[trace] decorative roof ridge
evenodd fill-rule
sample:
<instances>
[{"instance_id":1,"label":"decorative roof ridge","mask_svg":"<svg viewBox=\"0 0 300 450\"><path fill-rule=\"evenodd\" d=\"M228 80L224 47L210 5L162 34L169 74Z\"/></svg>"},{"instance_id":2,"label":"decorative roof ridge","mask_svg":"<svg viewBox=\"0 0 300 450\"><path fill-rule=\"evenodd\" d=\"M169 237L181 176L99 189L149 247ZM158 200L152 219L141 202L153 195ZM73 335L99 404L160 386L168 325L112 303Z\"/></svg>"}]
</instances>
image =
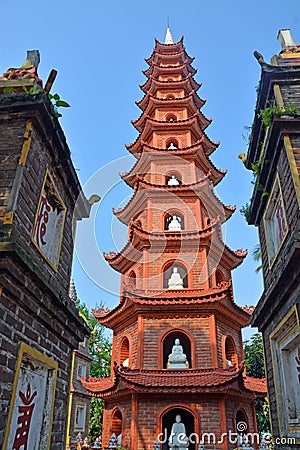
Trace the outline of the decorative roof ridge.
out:
<instances>
[{"instance_id":1,"label":"decorative roof ridge","mask_svg":"<svg viewBox=\"0 0 300 450\"><path fill-rule=\"evenodd\" d=\"M230 247L222 241L225 249L233 256L241 260L239 264L238 265L242 263L242 262L248 254L248 249L244 250L240 249L234 250L230 249ZM247 312L246 309L245 312Z\"/></svg>"},{"instance_id":2,"label":"decorative roof ridge","mask_svg":"<svg viewBox=\"0 0 300 450\"><path fill-rule=\"evenodd\" d=\"M151 236L151 239L161 237L165 239L173 239L177 236L181 238L185 238L190 236L193 237L197 237L207 233L207 232L212 231L215 227L221 223L220 215L215 218L216 219L212 219L210 224L200 230L190 231L180 230L182 231L172 231L166 230L159 232L149 232L145 230L141 227L140 221L132 221L129 226L131 231L135 230L136 232L145 236ZM132 240L131 233L129 235L129 240L133 241Z\"/></svg>"},{"instance_id":3,"label":"decorative roof ridge","mask_svg":"<svg viewBox=\"0 0 300 450\"><path fill-rule=\"evenodd\" d=\"M258 381L262 383L266 382L266 377L259 378L255 377L252 377L247 375L242 378L245 378L251 381L253 380Z\"/></svg>"},{"instance_id":4,"label":"decorative roof ridge","mask_svg":"<svg viewBox=\"0 0 300 450\"><path fill-rule=\"evenodd\" d=\"M174 126L179 123L186 123L191 120L197 118L200 114L203 116L204 120L208 122L208 123L207 127L211 123L213 119L209 119L206 117L204 115L198 108L197 111L192 116L188 117L185 119L178 120L174 120L174 122L166 122L165 120L161 120L153 119L153 117L147 116L145 118L152 122L159 123L167 124L171 126ZM134 127L135 125L141 118L143 114L141 114L141 115L138 119L132 120L131 119L131 123L132 123Z\"/></svg>"},{"instance_id":5,"label":"decorative roof ridge","mask_svg":"<svg viewBox=\"0 0 300 450\"><path fill-rule=\"evenodd\" d=\"M179 52L167 53L163 53L159 52L157 48L154 48L149 58L144 58L145 61L150 67L152 59L157 55L163 57L177 57L184 53L190 60L190 62L193 62L195 59L195 57L192 57L188 55L184 46L182 48L177 51Z\"/></svg>"},{"instance_id":6,"label":"decorative roof ridge","mask_svg":"<svg viewBox=\"0 0 300 450\"><path fill-rule=\"evenodd\" d=\"M196 74L197 70L191 66L191 62L187 56L183 61L178 64L160 65L155 62L153 62L150 66L150 67L145 70L142 71L142 73L146 76L147 76L146 73L150 70L156 68L165 70L166 69L175 69L179 68L180 69L185 67L188 66L195 71Z\"/></svg>"},{"instance_id":7,"label":"decorative roof ridge","mask_svg":"<svg viewBox=\"0 0 300 450\"><path fill-rule=\"evenodd\" d=\"M147 102L145 108L146 109L150 101L151 100L152 100L164 103L172 102L181 103L191 99L194 101L195 106L197 109L201 109L206 103L206 99L202 99L197 93L197 90L193 89L189 92L189 94L182 97L174 98L166 98L156 97L152 95L149 91L146 92L144 96L141 100L135 102L138 107L143 110L144 109L140 106L147 98ZM152 78L150 81L153 82ZM200 87L202 86L201 84ZM196 104L198 103L199 105Z\"/></svg>"},{"instance_id":8,"label":"decorative roof ridge","mask_svg":"<svg viewBox=\"0 0 300 450\"><path fill-rule=\"evenodd\" d=\"M166 184L153 184L147 181L142 177L139 175L137 175L137 181L142 184L153 187L154 188L161 188L163 189L179 191L180 190L188 190L193 187L195 187L199 185L201 185L208 180L210 180L211 172L212 171L208 171L203 177L196 181L196 182L188 184L181 184L173 186L170 186Z\"/></svg>"},{"instance_id":9,"label":"decorative roof ridge","mask_svg":"<svg viewBox=\"0 0 300 450\"><path fill-rule=\"evenodd\" d=\"M163 152L177 153L181 151L184 151L192 149L196 149L196 152L199 148L199 147L203 142L203 138L202 138L198 140L198 141L191 145L186 147L182 147L175 150L173 149L166 149L153 146L152 146L144 141L143 140L142 144L145 149L146 147L156 151ZM137 141L136 139L136 141L128 145L129 146L125 145L126 148L130 146L135 144Z\"/></svg>"},{"instance_id":10,"label":"decorative roof ridge","mask_svg":"<svg viewBox=\"0 0 300 450\"><path fill-rule=\"evenodd\" d=\"M91 382L95 382L101 380L101 381L104 380L102 381L108 380L113 381L114 379L115 378L110 376L108 377L97 377L89 376L89 380L88 381ZM86 378L83 374L81 377L81 380L86 381L87 381L86 379Z\"/></svg>"},{"instance_id":11,"label":"decorative roof ridge","mask_svg":"<svg viewBox=\"0 0 300 450\"><path fill-rule=\"evenodd\" d=\"M209 144L210 144L214 147L211 151L207 153L208 157L214 150L216 150L220 144L220 141L215 142L210 139L207 135L204 130L201 130L203 134L201 138L198 142L200 142L204 144L205 139L207 140ZM135 141L129 144L125 144L125 148L129 151L137 144L139 139L142 134L140 132ZM194 145L188 147L184 147L184 149L190 148L191 147L196 144L192 144ZM145 141L142 141L142 145L146 144ZM160 149L162 152L162 150L169 151L168 149ZM177 153L179 149L176 149ZM150 145L147 146L151 147Z\"/></svg>"},{"instance_id":12,"label":"decorative roof ridge","mask_svg":"<svg viewBox=\"0 0 300 450\"><path fill-rule=\"evenodd\" d=\"M198 70L193 67L188 60L187 58L185 61L178 65L162 66L158 65L155 63L151 64L151 66L145 70L142 71L143 75L148 78L156 69L158 73L161 72L163 73L174 72L174 69L182 70L187 69L193 76L197 74Z\"/></svg>"},{"instance_id":13,"label":"decorative roof ridge","mask_svg":"<svg viewBox=\"0 0 300 450\"><path fill-rule=\"evenodd\" d=\"M236 210L236 205L225 205L221 199L217 196L214 190L213 182L212 179L210 184L208 182L202 178L199 182L198 187L196 181L194 184L194 189L198 188L201 184L202 186L206 186L210 189L211 193L216 200L220 204L224 211L226 222ZM138 191L140 196L143 190L138 190L138 185L133 194L124 207L116 208L112 208L112 213L118 217L121 213L126 211L135 199L135 198ZM140 183L148 186L149 184L150 189L157 190L159 193L160 189L163 193L163 185L153 185L144 180L140 179ZM171 191L173 190L177 193L181 191L188 191L189 189L193 189L193 185L189 188L187 184L185 189L179 186L166 188ZM244 252L240 249L235 252L235 256L242 256L246 255L248 251ZM206 181L205 183L202 181Z\"/></svg>"},{"instance_id":14,"label":"decorative roof ridge","mask_svg":"<svg viewBox=\"0 0 300 450\"><path fill-rule=\"evenodd\" d=\"M171 85L180 84L184 84L188 82L192 82L197 85L197 89L194 89L195 92L202 87L202 83L197 82L193 77L191 73L189 72L185 77L180 80L160 80L156 78L151 75L148 78L143 84L139 84L140 89L145 93L147 92L145 91L147 84L151 84L150 85L147 91L148 92L150 88L152 83L161 84L162 86L170 84ZM141 99L139 102L135 102L137 103L141 102Z\"/></svg>"},{"instance_id":15,"label":"decorative roof ridge","mask_svg":"<svg viewBox=\"0 0 300 450\"><path fill-rule=\"evenodd\" d=\"M178 65L179 64L172 64L165 66L164 65L162 66L154 62L151 65L151 67L156 67L164 69L175 68L179 68L185 66L186 64L190 64L188 56ZM146 71L148 70L147 68Z\"/></svg>"},{"instance_id":16,"label":"decorative roof ridge","mask_svg":"<svg viewBox=\"0 0 300 450\"><path fill-rule=\"evenodd\" d=\"M132 291L127 290L123 292L123 298L132 299L148 299L149 301L157 299L168 299L176 301L173 297L185 297L189 298L191 297L204 299L207 298L215 297L228 291L232 292L232 280L223 281L216 286L216 287L203 290L191 288L186 288L177 290L167 289L149 290L135 289ZM110 312L109 310L107 314Z\"/></svg>"},{"instance_id":17,"label":"decorative roof ridge","mask_svg":"<svg viewBox=\"0 0 300 450\"><path fill-rule=\"evenodd\" d=\"M155 44L158 44L158 46L165 47L165 48L169 48L177 46L180 44L182 44L184 39L184 36L182 35L179 41L175 42L172 44L166 44L159 41L157 40L159 39L155 38ZM184 45L182 48L185 49Z\"/></svg>"},{"instance_id":18,"label":"decorative roof ridge","mask_svg":"<svg viewBox=\"0 0 300 450\"><path fill-rule=\"evenodd\" d=\"M150 105L150 100L156 99L159 103L162 100L163 102L168 99L160 99L156 97L155 97L151 94L149 94L149 96L146 94L144 98L149 97L147 102L145 108L140 108L142 111L137 119L133 120L131 120L131 123L136 127L135 123L137 123L141 120L144 115L146 120L146 118L151 118L146 112L148 109ZM201 109L204 104L205 101L198 96L198 97L203 103L203 104L199 109L197 106L194 101L194 107L196 108L196 112L194 114L198 113L203 116L204 120L209 121L205 128L211 123L213 119L209 119L202 113ZM191 96L185 97L184 100L189 100L193 99L192 94ZM151 103L155 109L156 108L155 104L156 102ZM161 121L167 123L169 122Z\"/></svg>"},{"instance_id":19,"label":"decorative roof ridge","mask_svg":"<svg viewBox=\"0 0 300 450\"><path fill-rule=\"evenodd\" d=\"M176 306L185 305L187 306L218 302L223 308L231 310L235 307L236 312L242 313L247 316L249 321L251 314L243 309L243 308L234 302L233 296L232 285L231 281L221 283L215 288L210 288L209 290L191 289L185 288L182 290L171 290L167 289L154 291L154 290L149 291L144 291L136 289L132 290L127 289L123 291L123 302L127 299L133 303L149 306L154 306L158 305L160 306L178 305ZM229 306L221 302L227 298L230 302ZM118 305L113 311L113 313L120 309Z\"/></svg>"},{"instance_id":20,"label":"decorative roof ridge","mask_svg":"<svg viewBox=\"0 0 300 450\"><path fill-rule=\"evenodd\" d=\"M81 383L83 387L89 391L93 391L93 387L97 387L99 392L103 392L111 390L117 383L117 378L114 374L114 377L107 377L103 378L97 377L92 377L90 376L88 380L82 375L81 379Z\"/></svg>"},{"instance_id":21,"label":"decorative roof ridge","mask_svg":"<svg viewBox=\"0 0 300 450\"><path fill-rule=\"evenodd\" d=\"M215 171L220 174L220 178L218 182L226 175L227 171L216 167L213 162L209 159L207 155L204 151L200 146L202 142L200 140L193 145L180 149L174 150L162 149L143 143L143 150L137 155L139 156L134 164L130 170L121 174L119 174L124 181L131 187L133 186L126 180L135 170L137 166L142 159L143 155L149 155L150 152L158 153L162 153L166 155L170 154L179 155L189 155L196 154L200 150L202 151L204 156ZM211 173L211 169L207 173ZM236 208L234 206L234 211Z\"/></svg>"},{"instance_id":22,"label":"decorative roof ridge","mask_svg":"<svg viewBox=\"0 0 300 450\"><path fill-rule=\"evenodd\" d=\"M236 205L225 205L221 199L217 196L215 192L214 187L213 185L210 185L210 188L213 195L216 199L218 201L219 201L223 208L227 211L228 211L229 215L227 218L228 219L236 210ZM221 169L216 169L219 171L221 171ZM226 171L222 171L226 173L227 173L227 169Z\"/></svg>"},{"instance_id":23,"label":"decorative roof ridge","mask_svg":"<svg viewBox=\"0 0 300 450\"><path fill-rule=\"evenodd\" d=\"M116 373L120 374L133 374L131 375L140 374L147 375L151 376L156 374L157 375L167 376L182 375L182 369L143 369L139 368L135 369L132 369L128 367L120 366L116 365L115 367ZM243 372L244 368L244 361L238 367L234 366L223 368L218 367L216 368L213 367L209 368L192 368L184 369L184 376L192 376L196 374L202 374L213 373L223 375L234 374L238 375Z\"/></svg>"},{"instance_id":24,"label":"decorative roof ridge","mask_svg":"<svg viewBox=\"0 0 300 450\"><path fill-rule=\"evenodd\" d=\"M255 307L254 305L245 305L240 307L246 312L251 315L254 313Z\"/></svg>"},{"instance_id":25,"label":"decorative roof ridge","mask_svg":"<svg viewBox=\"0 0 300 450\"><path fill-rule=\"evenodd\" d=\"M187 369L181 370L165 369L157 370L133 369L117 365L116 360L114 363L114 379L104 378L90 378L88 382L84 378L82 383L87 390L93 395L99 396L100 395L104 396L116 388L121 380L130 388L130 386L138 386L143 389L170 389L175 390L183 388L188 390L188 392L204 388L208 391L214 390L229 383L232 383L240 377L241 377L244 370L244 365L243 363L236 367L225 369L220 368L198 369ZM175 384L169 382L171 380L178 380Z\"/></svg>"},{"instance_id":26,"label":"decorative roof ridge","mask_svg":"<svg viewBox=\"0 0 300 450\"><path fill-rule=\"evenodd\" d=\"M136 189L131 197L128 201L123 207L115 208L113 206L112 210L113 214L117 216L122 212L125 211L134 200L138 192L142 192ZM213 195L220 203L224 209L230 213L230 214L229 218L236 209L236 205L230 206L225 205L216 195L214 191L214 187L212 182L212 185L208 185L210 188ZM214 168L215 168L212 162L210 161L209 161L213 167ZM159 189L159 188L160 187L156 188Z\"/></svg>"},{"instance_id":27,"label":"decorative roof ridge","mask_svg":"<svg viewBox=\"0 0 300 450\"><path fill-rule=\"evenodd\" d=\"M139 118L135 120L131 120L132 125L140 132L143 130L139 130L138 126L138 122L141 121L141 120L144 115L144 120L158 124L163 124L174 127L177 125L186 124L193 121L193 119L198 119L200 124L200 128L202 132L203 131L212 123L213 119L211 118L206 118L202 112L198 109L197 110L193 115L192 115L185 119L178 120L171 122L170 122L163 120L158 120L151 117L142 113ZM203 123L201 123L201 119Z\"/></svg>"},{"instance_id":28,"label":"decorative roof ridge","mask_svg":"<svg viewBox=\"0 0 300 450\"><path fill-rule=\"evenodd\" d=\"M251 377L247 375L243 377L243 381L244 387L248 390L257 394L257 396L265 397L267 393L267 387L266 378L257 378Z\"/></svg>"},{"instance_id":29,"label":"decorative roof ridge","mask_svg":"<svg viewBox=\"0 0 300 450\"><path fill-rule=\"evenodd\" d=\"M168 290L169 289L153 290L143 290L139 289L129 290L124 290L121 296L120 301L113 309L104 311L102 307L97 310L92 310L93 316L103 323L111 319L125 310L127 304L153 305L168 306L171 304L182 305L199 305L199 300L201 304L218 302L219 304L228 309L230 307L219 302L229 297L231 308L234 307L237 311L241 312L249 318L250 314L248 313L233 301L232 286L231 280L221 283L215 288L211 288L205 291L198 289Z\"/></svg>"}]
</instances>

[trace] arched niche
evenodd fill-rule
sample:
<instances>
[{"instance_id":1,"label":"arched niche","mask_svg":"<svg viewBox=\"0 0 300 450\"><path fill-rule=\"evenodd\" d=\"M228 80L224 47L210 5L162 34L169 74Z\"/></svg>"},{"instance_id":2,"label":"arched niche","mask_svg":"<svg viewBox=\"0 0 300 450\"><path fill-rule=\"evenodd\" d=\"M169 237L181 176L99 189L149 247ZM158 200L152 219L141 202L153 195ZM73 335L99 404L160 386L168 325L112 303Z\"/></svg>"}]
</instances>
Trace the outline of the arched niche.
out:
<instances>
[{"instance_id":1,"label":"arched niche","mask_svg":"<svg viewBox=\"0 0 300 450\"><path fill-rule=\"evenodd\" d=\"M122 424L123 426L122 414L119 408L115 408L112 413L111 420L111 430L110 434L111 436L114 432L117 437L118 438L121 434L122 436Z\"/></svg>"},{"instance_id":2,"label":"arched niche","mask_svg":"<svg viewBox=\"0 0 300 450\"><path fill-rule=\"evenodd\" d=\"M161 339L160 345L161 349L161 364L162 368L167 369L168 367L168 358L172 351L172 349L175 343L175 339L180 339L180 344L183 348L183 353L186 355L189 368L193 368L194 360L193 354L194 350L194 343L189 335L185 331L178 329L174 329L167 332Z\"/></svg>"},{"instance_id":3,"label":"arched niche","mask_svg":"<svg viewBox=\"0 0 300 450\"><path fill-rule=\"evenodd\" d=\"M128 275L128 280L127 278L128 286L131 289L135 289L136 287L136 274L134 270L132 270Z\"/></svg>"},{"instance_id":4,"label":"arched niche","mask_svg":"<svg viewBox=\"0 0 300 450\"><path fill-rule=\"evenodd\" d=\"M238 359L237 355L236 348L233 338L230 336L224 336L223 339L223 366L226 367L237 366L238 364Z\"/></svg>"},{"instance_id":5,"label":"arched niche","mask_svg":"<svg viewBox=\"0 0 300 450\"><path fill-rule=\"evenodd\" d=\"M164 97L167 99L172 100L176 98L174 94L168 94Z\"/></svg>"},{"instance_id":6,"label":"arched niche","mask_svg":"<svg viewBox=\"0 0 300 450\"><path fill-rule=\"evenodd\" d=\"M176 115L173 113L169 113L171 114L167 114L165 118L166 121L169 122L176 122L178 120Z\"/></svg>"},{"instance_id":7,"label":"arched niche","mask_svg":"<svg viewBox=\"0 0 300 450\"><path fill-rule=\"evenodd\" d=\"M209 227L211 222L209 213L208 212L206 207L202 201L201 202L201 213L202 223L202 227L205 228Z\"/></svg>"},{"instance_id":8,"label":"arched niche","mask_svg":"<svg viewBox=\"0 0 300 450\"><path fill-rule=\"evenodd\" d=\"M177 221L180 227L180 230L184 230L185 225L184 221L184 217L182 213L178 213L177 211L170 211L164 214L164 230L169 231L175 231L174 228L172 229L171 223L175 222L173 221L175 220Z\"/></svg>"},{"instance_id":9,"label":"arched niche","mask_svg":"<svg viewBox=\"0 0 300 450\"><path fill-rule=\"evenodd\" d=\"M177 171L172 171L165 175L165 184L171 186L181 185L182 183L182 174Z\"/></svg>"},{"instance_id":10,"label":"arched niche","mask_svg":"<svg viewBox=\"0 0 300 450\"><path fill-rule=\"evenodd\" d=\"M217 269L216 272L216 284L217 286L221 284L221 283L225 281L225 277L223 272L219 269Z\"/></svg>"},{"instance_id":11,"label":"arched niche","mask_svg":"<svg viewBox=\"0 0 300 450\"><path fill-rule=\"evenodd\" d=\"M239 433L246 434L250 432L249 426L249 422L248 417L244 409L242 408L241 408L237 410L235 416L235 430Z\"/></svg>"},{"instance_id":12,"label":"arched niche","mask_svg":"<svg viewBox=\"0 0 300 450\"><path fill-rule=\"evenodd\" d=\"M172 150L173 149L178 149L179 147L179 143L178 139L172 137L168 139L167 138L165 145L166 149Z\"/></svg>"},{"instance_id":13,"label":"arched niche","mask_svg":"<svg viewBox=\"0 0 300 450\"><path fill-rule=\"evenodd\" d=\"M169 439L172 431L172 427L176 420L176 416L180 416L180 423L184 424L186 437L190 438L188 449L191 450L197 450L196 435L199 433L197 424L198 420L197 415L183 405L177 405L179 406L172 407L165 411L161 416L161 428L163 435L163 440L166 440L166 442L162 443L162 450L169 450Z\"/></svg>"},{"instance_id":14,"label":"arched niche","mask_svg":"<svg viewBox=\"0 0 300 450\"><path fill-rule=\"evenodd\" d=\"M124 336L121 341L120 345L119 356L119 364L124 366L129 367L130 357L130 346L129 339L125 336Z\"/></svg>"},{"instance_id":15,"label":"arched niche","mask_svg":"<svg viewBox=\"0 0 300 450\"><path fill-rule=\"evenodd\" d=\"M164 266L163 271L163 288L165 289L169 289L170 287L169 281L171 277L174 272L178 272L180 276L180 277L183 281L182 287L184 288L188 288L188 275L187 268L180 262L174 261L170 261Z\"/></svg>"}]
</instances>

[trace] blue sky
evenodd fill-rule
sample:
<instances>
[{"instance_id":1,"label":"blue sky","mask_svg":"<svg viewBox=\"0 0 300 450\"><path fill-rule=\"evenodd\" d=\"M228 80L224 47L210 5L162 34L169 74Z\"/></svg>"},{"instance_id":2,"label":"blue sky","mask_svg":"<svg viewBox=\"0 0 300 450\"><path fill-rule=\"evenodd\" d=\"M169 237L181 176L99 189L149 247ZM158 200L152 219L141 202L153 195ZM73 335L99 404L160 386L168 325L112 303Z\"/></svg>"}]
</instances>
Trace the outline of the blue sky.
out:
<instances>
[{"instance_id":1,"label":"blue sky","mask_svg":"<svg viewBox=\"0 0 300 450\"><path fill-rule=\"evenodd\" d=\"M243 265L233 272L235 298L238 304L256 304L262 290L261 274L253 273L257 264L250 255L257 242L256 228L248 226L238 211L251 197L251 175L244 168L236 155L246 151L246 143L243 139L244 127L252 124L256 96L256 88L260 75L260 66L252 55L254 50L261 52L267 61L281 49L276 36L280 28L290 28L296 42L300 42L300 12L298 0L253 0L249 2L216 0L211 2L166 0L162 2L113 1L107 2L92 0L81 2L74 0L35 1L1 0L1 52L0 73L11 67L21 66L29 49L39 49L42 56L38 74L45 82L52 67L59 72L52 91L71 104L71 108L64 110L60 121L67 137L75 167L87 194L98 193L104 200L94 208L92 221L78 226L77 252L84 268L75 257L73 273L79 297L92 307L101 302L112 308L118 301L118 275L103 262L102 252L122 248L126 238L126 230L118 225L111 212L111 207L117 207L132 193L119 179L116 172L125 170L133 164L124 145L135 140L137 133L130 122L141 114L135 103L143 94L138 85L146 81L141 71L147 68L144 58L149 57L154 47L154 37L163 42L168 16L175 41L184 35L184 43L190 56L196 57L193 66L199 71L194 78L203 85L197 94L208 101L201 111L214 122L207 129L208 137L222 143L211 158L216 166L229 171L226 177L217 187L217 193L225 204L237 204L237 211L226 225L226 242L232 249L249 248L249 255Z\"/></svg>"}]
</instances>

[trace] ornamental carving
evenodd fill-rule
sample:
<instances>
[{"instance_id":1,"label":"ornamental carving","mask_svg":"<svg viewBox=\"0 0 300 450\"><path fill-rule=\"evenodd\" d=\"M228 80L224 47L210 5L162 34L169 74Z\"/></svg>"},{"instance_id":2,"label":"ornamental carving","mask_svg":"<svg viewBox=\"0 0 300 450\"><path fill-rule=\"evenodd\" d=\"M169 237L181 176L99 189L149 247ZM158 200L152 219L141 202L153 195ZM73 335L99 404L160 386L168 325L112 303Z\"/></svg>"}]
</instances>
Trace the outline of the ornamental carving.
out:
<instances>
[{"instance_id":1,"label":"ornamental carving","mask_svg":"<svg viewBox=\"0 0 300 450\"><path fill-rule=\"evenodd\" d=\"M36 218L33 231L32 240L35 245L40 251L47 261L56 269L58 265L61 244L66 210L65 206L49 173L47 171L45 178L37 209Z\"/></svg>"}]
</instances>

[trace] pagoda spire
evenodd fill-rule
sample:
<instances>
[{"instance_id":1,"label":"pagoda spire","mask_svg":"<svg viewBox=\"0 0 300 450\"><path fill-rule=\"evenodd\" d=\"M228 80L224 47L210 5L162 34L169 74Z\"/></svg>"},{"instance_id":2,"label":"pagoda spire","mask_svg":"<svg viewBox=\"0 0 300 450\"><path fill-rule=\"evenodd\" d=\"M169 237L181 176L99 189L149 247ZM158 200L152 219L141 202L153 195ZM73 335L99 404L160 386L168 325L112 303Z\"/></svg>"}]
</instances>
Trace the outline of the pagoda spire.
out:
<instances>
[{"instance_id":1,"label":"pagoda spire","mask_svg":"<svg viewBox=\"0 0 300 450\"><path fill-rule=\"evenodd\" d=\"M170 45L170 44L174 44L174 40L169 26L167 28L165 40L165 44Z\"/></svg>"}]
</instances>

